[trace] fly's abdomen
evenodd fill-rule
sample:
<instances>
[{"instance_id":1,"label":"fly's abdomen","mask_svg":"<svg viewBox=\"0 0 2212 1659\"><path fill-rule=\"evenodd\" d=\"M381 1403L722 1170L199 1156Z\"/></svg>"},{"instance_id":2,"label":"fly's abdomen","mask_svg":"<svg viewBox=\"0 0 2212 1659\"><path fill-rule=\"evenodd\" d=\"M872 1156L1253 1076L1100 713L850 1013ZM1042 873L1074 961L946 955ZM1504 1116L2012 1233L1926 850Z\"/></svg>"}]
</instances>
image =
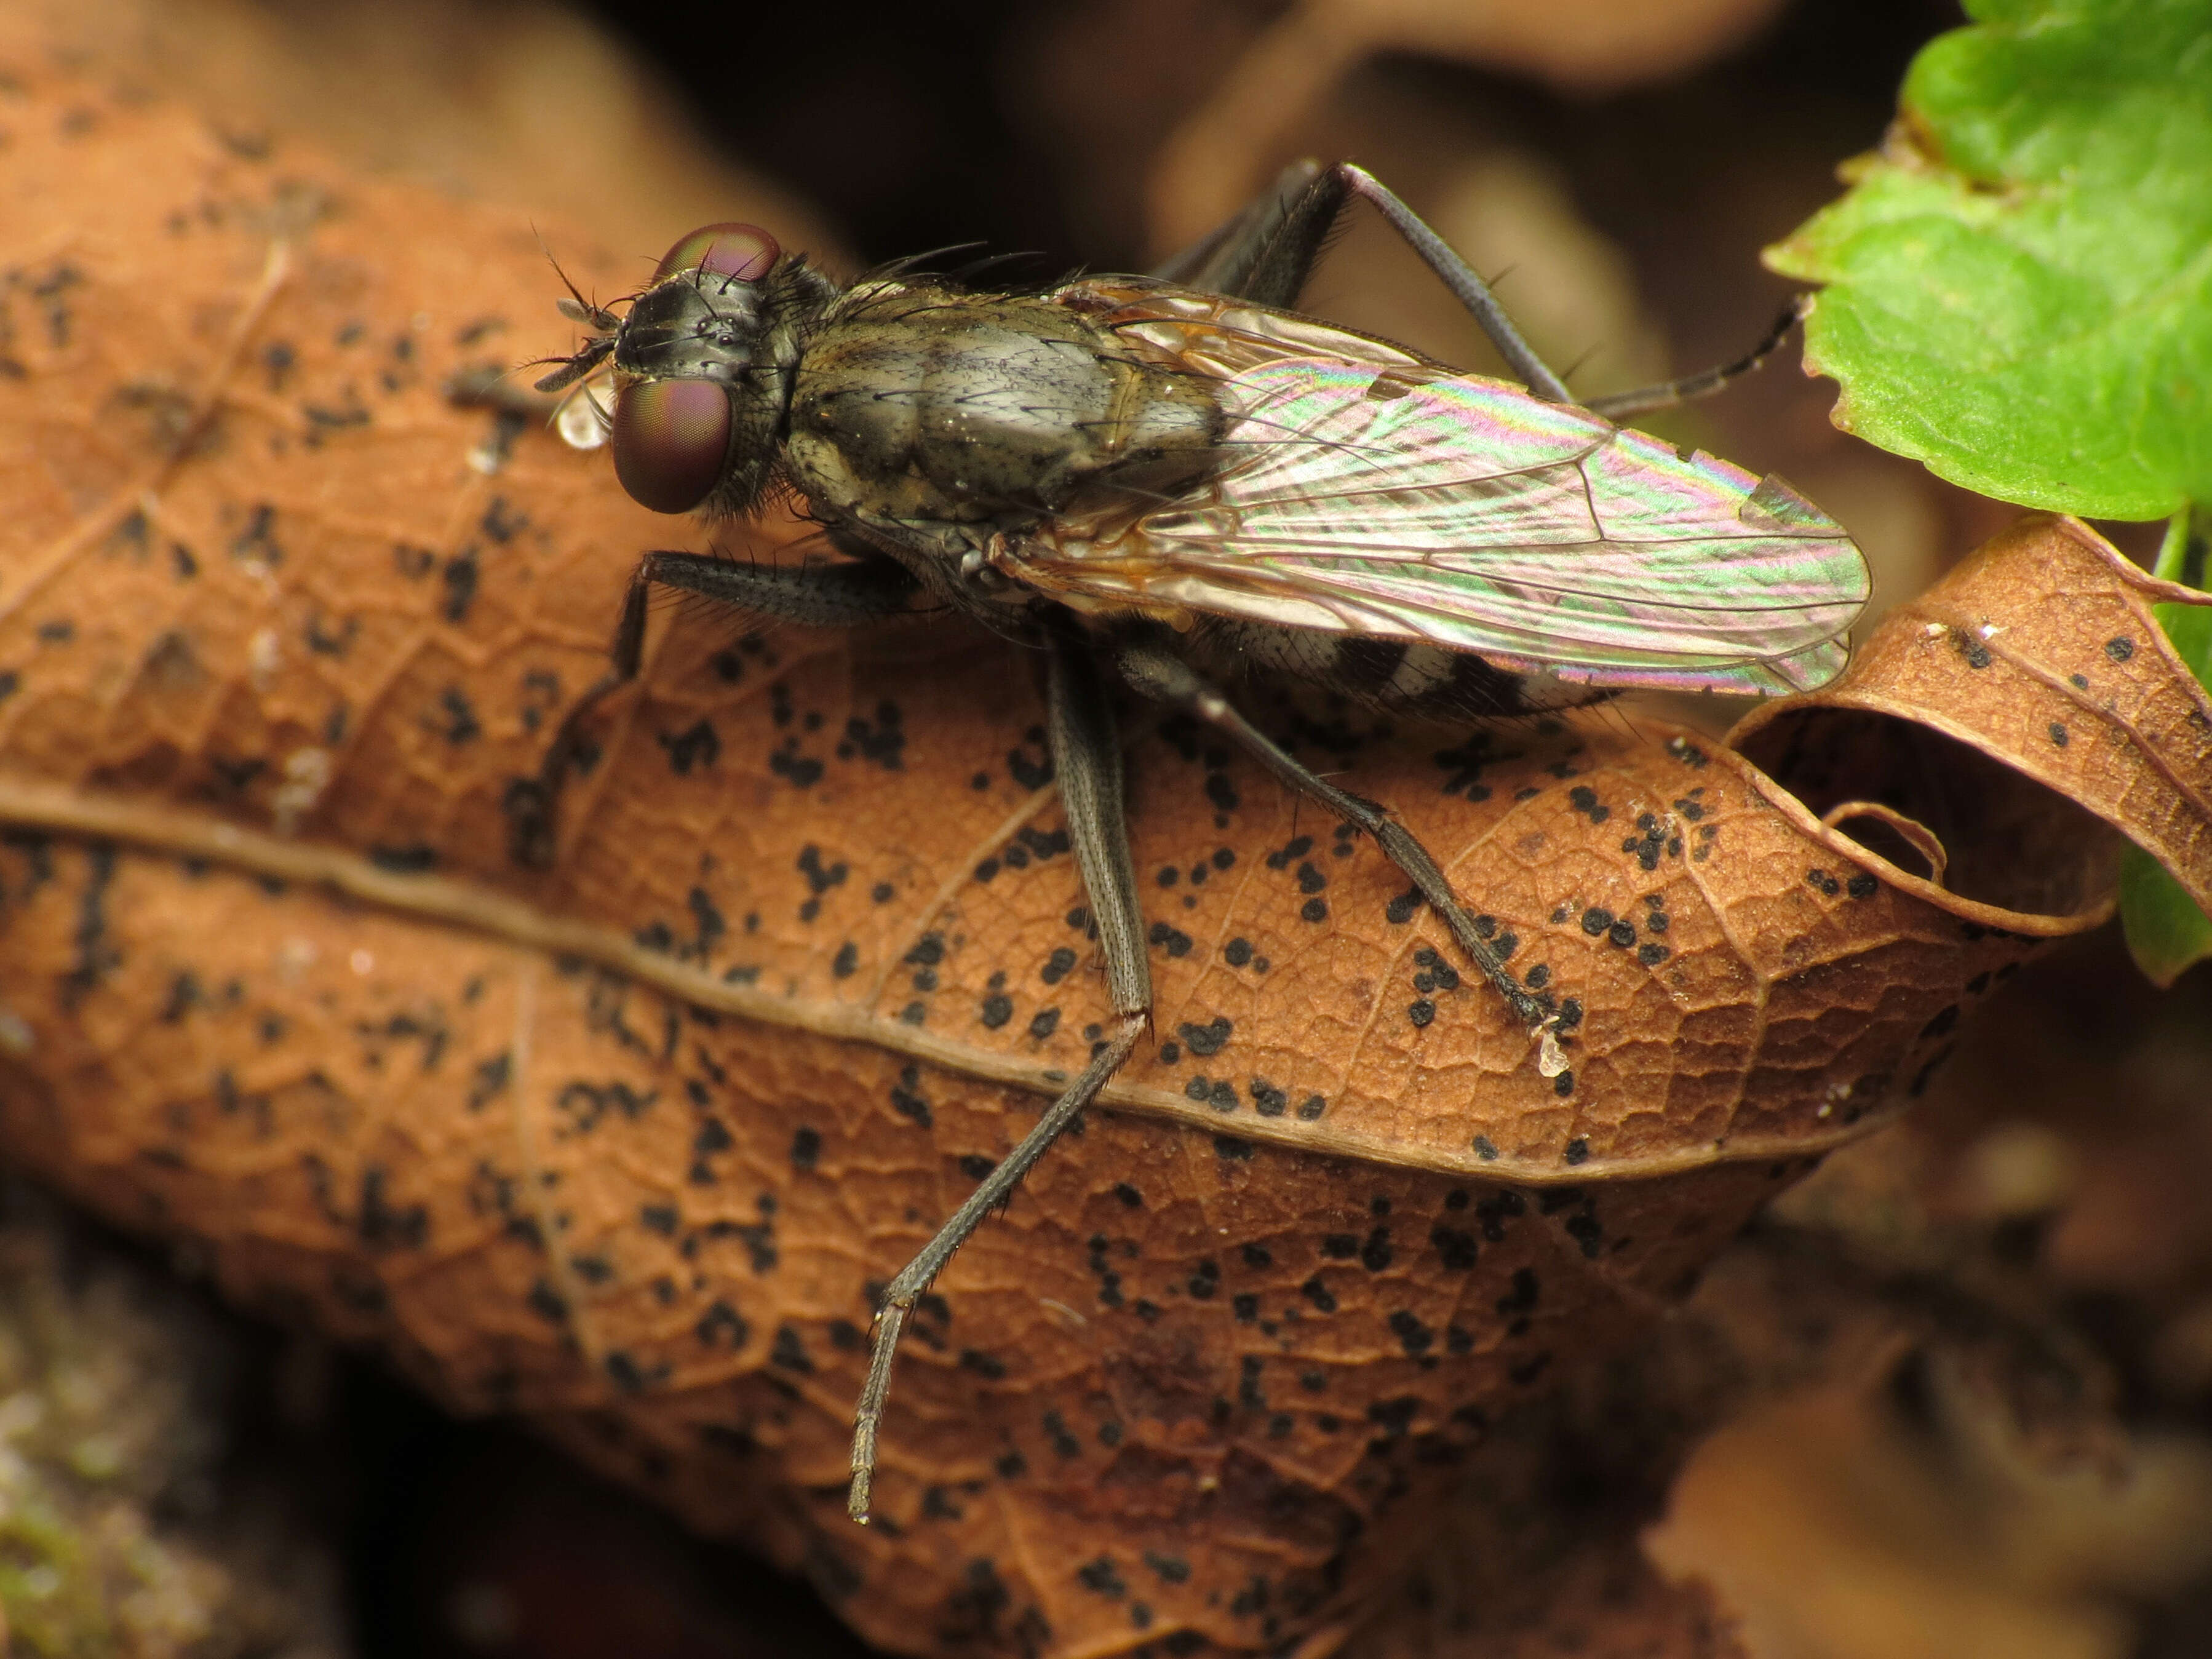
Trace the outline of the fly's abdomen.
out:
<instances>
[{"instance_id":1,"label":"fly's abdomen","mask_svg":"<svg viewBox=\"0 0 2212 1659\"><path fill-rule=\"evenodd\" d=\"M1475 719L1522 715L1586 705L1613 696L1610 690L1497 665L1479 654L1393 639L1208 618L1195 629L1185 649L1196 667L1227 680L1243 677L1278 678L1334 691L1374 708L1423 718Z\"/></svg>"}]
</instances>

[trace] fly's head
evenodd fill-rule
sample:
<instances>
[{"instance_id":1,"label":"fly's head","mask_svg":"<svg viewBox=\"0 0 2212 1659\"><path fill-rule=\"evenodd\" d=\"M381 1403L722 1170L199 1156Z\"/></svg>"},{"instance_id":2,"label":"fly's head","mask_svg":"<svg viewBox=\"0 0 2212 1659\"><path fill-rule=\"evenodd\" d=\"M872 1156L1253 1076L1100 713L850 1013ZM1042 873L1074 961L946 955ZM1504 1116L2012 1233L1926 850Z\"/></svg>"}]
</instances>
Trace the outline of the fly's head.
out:
<instances>
[{"instance_id":1,"label":"fly's head","mask_svg":"<svg viewBox=\"0 0 2212 1659\"><path fill-rule=\"evenodd\" d=\"M592 330L592 337L538 387L550 392L574 384L611 362L613 381L611 436L617 476L629 494L648 508L674 514L703 507L719 516L746 512L758 501L775 468L793 374L805 338L836 290L799 257L785 255L769 233L751 225L725 223L703 227L676 242L625 313L611 312L575 298L561 302L563 313Z\"/></svg>"}]
</instances>

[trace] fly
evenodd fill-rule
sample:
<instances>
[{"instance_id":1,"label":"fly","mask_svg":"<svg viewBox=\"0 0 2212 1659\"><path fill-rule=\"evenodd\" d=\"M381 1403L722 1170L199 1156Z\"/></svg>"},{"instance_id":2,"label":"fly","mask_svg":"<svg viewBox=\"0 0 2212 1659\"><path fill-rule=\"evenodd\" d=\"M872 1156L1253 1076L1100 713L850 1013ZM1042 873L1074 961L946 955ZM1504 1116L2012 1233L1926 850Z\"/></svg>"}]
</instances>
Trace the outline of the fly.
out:
<instances>
[{"instance_id":1,"label":"fly","mask_svg":"<svg viewBox=\"0 0 2212 1659\"><path fill-rule=\"evenodd\" d=\"M1713 391L1777 344L1790 319L1741 362L1663 386L1581 405L1523 340L1478 276L1396 197L1358 167L1301 163L1223 228L1152 276L1083 276L1040 293L984 292L896 267L842 289L754 226L710 225L678 241L625 313L564 301L592 337L538 386L556 392L611 370L610 431L617 478L638 501L660 512L744 515L781 486L801 495L841 557L789 568L672 551L643 555L618 617L607 676L568 713L536 779L514 799L519 850L547 857L554 810L592 706L639 672L649 593L667 586L771 619L817 627L866 623L925 607L959 612L1038 649L1045 668L1049 744L1114 1011L1090 1064L883 1293L853 1439L849 1511L867 1520L878 1425L902 1322L951 1257L1128 1059L1150 1024L1150 965L1127 837L1110 682L1221 729L1285 786L1374 837L1528 1030L1540 1073L1565 1070L1555 1002L1516 979L1422 845L1380 807L1316 775L1240 714L1222 686L1254 672L1293 676L1389 711L1484 718L1572 707L1635 686L1771 695L1817 687L1839 672L1869 586L1865 562L1842 528L1784 483L1618 427L1608 418ZM1407 349L1291 310L1340 215L1355 197L1378 209L1475 316L1525 386L1461 373Z\"/></svg>"}]
</instances>

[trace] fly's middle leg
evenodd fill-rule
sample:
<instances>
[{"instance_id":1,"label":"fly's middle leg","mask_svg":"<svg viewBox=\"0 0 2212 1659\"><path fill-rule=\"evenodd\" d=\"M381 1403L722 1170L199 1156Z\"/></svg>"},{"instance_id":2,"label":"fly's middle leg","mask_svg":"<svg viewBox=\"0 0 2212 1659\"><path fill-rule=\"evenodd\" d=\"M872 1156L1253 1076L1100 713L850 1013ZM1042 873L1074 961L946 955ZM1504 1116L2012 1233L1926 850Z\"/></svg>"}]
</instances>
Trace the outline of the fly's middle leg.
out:
<instances>
[{"instance_id":1,"label":"fly's middle leg","mask_svg":"<svg viewBox=\"0 0 2212 1659\"><path fill-rule=\"evenodd\" d=\"M1119 659L1120 672L1140 696L1172 706L1219 729L1240 744L1282 782L1369 835L1449 927L1456 942L1530 1031L1550 1037L1556 1010L1517 981L1498 948L1495 925L1486 928L1461 904L1442 870L1422 843L1375 802L1351 794L1316 775L1252 725L1220 692L1178 658L1164 649L1139 644L1124 648ZM1548 1040L1539 1067L1550 1076L1565 1069Z\"/></svg>"},{"instance_id":2,"label":"fly's middle leg","mask_svg":"<svg viewBox=\"0 0 2212 1659\"><path fill-rule=\"evenodd\" d=\"M1121 763L1110 701L1088 645L1070 629L1048 637L1048 734L1070 838L1100 942L1113 1018L1082 1074L1050 1105L1037 1123L886 1287L874 1323L869 1369L855 1414L848 1511L859 1522L869 1519L878 1431L903 1322L935 1278L993 1210L1006 1202L1028 1172L1132 1054L1150 1024L1152 988L1123 800Z\"/></svg>"}]
</instances>

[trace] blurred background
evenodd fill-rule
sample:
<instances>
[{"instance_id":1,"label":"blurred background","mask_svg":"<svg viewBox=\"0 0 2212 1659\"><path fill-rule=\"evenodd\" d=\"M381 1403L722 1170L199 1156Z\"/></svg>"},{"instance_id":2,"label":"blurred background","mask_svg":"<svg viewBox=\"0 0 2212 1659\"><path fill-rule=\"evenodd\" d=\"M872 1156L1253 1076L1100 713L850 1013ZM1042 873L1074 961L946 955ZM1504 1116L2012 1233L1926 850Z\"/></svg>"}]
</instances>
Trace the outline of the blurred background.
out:
<instances>
[{"instance_id":1,"label":"blurred background","mask_svg":"<svg viewBox=\"0 0 2212 1659\"><path fill-rule=\"evenodd\" d=\"M189 100L243 142L303 141L361 165L531 210L554 252L571 235L634 251L641 279L670 241L701 222L753 219L837 270L954 246L1018 254L1009 281L1146 266L1206 230L1297 155L1357 159L1398 190L1486 275L1543 353L1592 396L1733 358L1762 334L1791 291L1758 257L1837 191L1837 164L1879 142L1911 53L1963 17L1947 0L848 0L839 7L476 0L1 0L58 42L155 93ZM1668 1573L1712 1585L1720 1645L1636 1647L1648 1659L1741 1653L1759 1659L2192 1659L2212 1644L2212 976L2201 969L2162 999L2139 981L2109 930L2048 956L1995 999L1911 1123L1832 1158L1704 1289L1667 1345L1608 1385L1690 1422L1724 1395L1726 1425L1641 1468L1584 1468L1664 1509L1646 1553ZM361 1362L219 1312L145 1255L12 1188L0 1208L0 1597L21 1653L653 1658L860 1651L809 1591L706 1545L507 1429L451 1423ZM1875 563L1877 606L1912 593L2014 514L1834 430L1831 386L1799 373L1795 343L1725 398L1644 423L1791 482L1846 523ZM1490 364L1480 335L1408 252L1364 222L1332 249L1307 308L1479 368ZM1425 1603L1422 1629L1387 1650L1443 1656L1561 1651L1464 1639ZM139 1473L126 1490L84 1473L86 1437L125 1432ZM82 1593L106 1624L26 1620Z\"/></svg>"}]
</instances>

